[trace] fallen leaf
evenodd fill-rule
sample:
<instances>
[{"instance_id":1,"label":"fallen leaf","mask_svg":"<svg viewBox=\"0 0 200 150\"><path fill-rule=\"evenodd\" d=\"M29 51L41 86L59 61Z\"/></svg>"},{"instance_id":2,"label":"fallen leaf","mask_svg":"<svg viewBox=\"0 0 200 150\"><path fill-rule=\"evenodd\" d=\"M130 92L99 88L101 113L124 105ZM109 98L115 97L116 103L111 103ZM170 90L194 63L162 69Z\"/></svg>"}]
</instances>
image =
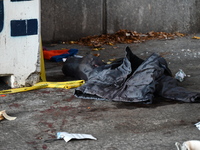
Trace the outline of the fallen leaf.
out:
<instances>
[{"instance_id":1,"label":"fallen leaf","mask_svg":"<svg viewBox=\"0 0 200 150\"><path fill-rule=\"evenodd\" d=\"M113 58L115 59L109 59L109 61L115 61L117 59Z\"/></svg>"},{"instance_id":2,"label":"fallen leaf","mask_svg":"<svg viewBox=\"0 0 200 150\"><path fill-rule=\"evenodd\" d=\"M96 51L97 51L105 49L106 48L94 48L91 50Z\"/></svg>"},{"instance_id":3,"label":"fallen leaf","mask_svg":"<svg viewBox=\"0 0 200 150\"><path fill-rule=\"evenodd\" d=\"M98 54L93 54L94 56L99 57L100 56L99 52Z\"/></svg>"},{"instance_id":4,"label":"fallen leaf","mask_svg":"<svg viewBox=\"0 0 200 150\"><path fill-rule=\"evenodd\" d=\"M77 44L77 41L69 41L69 44Z\"/></svg>"},{"instance_id":5,"label":"fallen leaf","mask_svg":"<svg viewBox=\"0 0 200 150\"><path fill-rule=\"evenodd\" d=\"M148 40L159 39L164 39L166 40L173 39L178 36L184 36L186 35L178 32L174 33L158 32L152 31L145 34L143 33L139 33L135 31L125 30L120 30L113 34L106 34L91 36L84 37L80 39L77 43L78 44L86 46L91 46L96 49L92 49L94 50L100 50L95 48L99 48L103 45L110 45L112 46L117 43L122 43L126 44L133 43L139 43L144 42Z\"/></svg>"},{"instance_id":6,"label":"fallen leaf","mask_svg":"<svg viewBox=\"0 0 200 150\"><path fill-rule=\"evenodd\" d=\"M196 36L192 37L192 39L200 39L200 37Z\"/></svg>"}]
</instances>

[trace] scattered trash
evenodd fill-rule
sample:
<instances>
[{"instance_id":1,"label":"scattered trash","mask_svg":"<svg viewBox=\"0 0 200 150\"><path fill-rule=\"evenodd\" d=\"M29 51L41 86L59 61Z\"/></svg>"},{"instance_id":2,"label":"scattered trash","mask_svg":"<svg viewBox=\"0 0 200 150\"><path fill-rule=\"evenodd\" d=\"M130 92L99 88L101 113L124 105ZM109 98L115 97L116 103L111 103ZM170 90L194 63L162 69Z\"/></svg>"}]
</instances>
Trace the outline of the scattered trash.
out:
<instances>
[{"instance_id":1,"label":"scattered trash","mask_svg":"<svg viewBox=\"0 0 200 150\"><path fill-rule=\"evenodd\" d=\"M0 112L0 120L6 119L10 121L13 120L17 119L15 118L17 117L12 117L8 115L7 114L5 110L1 111Z\"/></svg>"},{"instance_id":2,"label":"scattered trash","mask_svg":"<svg viewBox=\"0 0 200 150\"><path fill-rule=\"evenodd\" d=\"M196 36L192 37L192 39L200 39L200 37Z\"/></svg>"},{"instance_id":3,"label":"scattered trash","mask_svg":"<svg viewBox=\"0 0 200 150\"><path fill-rule=\"evenodd\" d=\"M200 130L200 122L199 122L194 125Z\"/></svg>"},{"instance_id":4,"label":"scattered trash","mask_svg":"<svg viewBox=\"0 0 200 150\"><path fill-rule=\"evenodd\" d=\"M0 94L8 94L22 92L34 90L38 89L47 88L63 88L67 89L76 88L84 84L86 82L83 80L76 80L76 81L60 82L40 82L36 84L31 87L27 87L21 88L12 89L0 91Z\"/></svg>"},{"instance_id":5,"label":"scattered trash","mask_svg":"<svg viewBox=\"0 0 200 150\"><path fill-rule=\"evenodd\" d=\"M6 95L0 95L2 97L6 97Z\"/></svg>"},{"instance_id":6,"label":"scattered trash","mask_svg":"<svg viewBox=\"0 0 200 150\"><path fill-rule=\"evenodd\" d=\"M191 141L187 141L182 144L182 145L178 142L175 143L175 145L177 149L178 150L200 150L200 141L198 140L189 140Z\"/></svg>"},{"instance_id":7,"label":"scattered trash","mask_svg":"<svg viewBox=\"0 0 200 150\"><path fill-rule=\"evenodd\" d=\"M62 58L62 60L64 63L67 59L68 58Z\"/></svg>"},{"instance_id":8,"label":"scattered trash","mask_svg":"<svg viewBox=\"0 0 200 150\"><path fill-rule=\"evenodd\" d=\"M179 81L182 82L186 76L186 75L183 71L182 69L178 69L180 70L175 74L175 78Z\"/></svg>"},{"instance_id":9,"label":"scattered trash","mask_svg":"<svg viewBox=\"0 0 200 150\"><path fill-rule=\"evenodd\" d=\"M64 139L66 143L67 142L71 140L71 139L75 139L79 140L86 139L96 140L98 139L89 134L78 134L63 132L58 132L57 135L57 139Z\"/></svg>"},{"instance_id":10,"label":"scattered trash","mask_svg":"<svg viewBox=\"0 0 200 150\"><path fill-rule=\"evenodd\" d=\"M74 57L79 58L83 58L83 56L79 55L74 55Z\"/></svg>"},{"instance_id":11,"label":"scattered trash","mask_svg":"<svg viewBox=\"0 0 200 150\"><path fill-rule=\"evenodd\" d=\"M67 57L76 55L78 53L78 49L70 49L54 50L48 50L44 49L43 51L44 59L47 59L52 61L59 62L64 61L61 59L66 58L67 58Z\"/></svg>"}]
</instances>

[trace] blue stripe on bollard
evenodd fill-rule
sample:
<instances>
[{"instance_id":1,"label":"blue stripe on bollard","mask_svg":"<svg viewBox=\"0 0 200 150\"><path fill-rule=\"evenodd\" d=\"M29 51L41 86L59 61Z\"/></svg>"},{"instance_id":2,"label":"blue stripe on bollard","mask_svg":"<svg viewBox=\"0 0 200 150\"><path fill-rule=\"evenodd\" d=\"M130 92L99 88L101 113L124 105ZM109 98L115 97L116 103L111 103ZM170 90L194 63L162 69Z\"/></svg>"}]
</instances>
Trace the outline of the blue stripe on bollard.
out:
<instances>
[{"instance_id":1,"label":"blue stripe on bollard","mask_svg":"<svg viewBox=\"0 0 200 150\"><path fill-rule=\"evenodd\" d=\"M31 19L27 20L11 20L11 36L21 36L34 35L38 34L38 20L36 19Z\"/></svg>"},{"instance_id":2,"label":"blue stripe on bollard","mask_svg":"<svg viewBox=\"0 0 200 150\"><path fill-rule=\"evenodd\" d=\"M11 2L15 2L22 1L32 1L30 0L11 0Z\"/></svg>"},{"instance_id":3,"label":"blue stripe on bollard","mask_svg":"<svg viewBox=\"0 0 200 150\"><path fill-rule=\"evenodd\" d=\"M0 33L3 29L4 23L4 7L3 0L0 0Z\"/></svg>"}]
</instances>

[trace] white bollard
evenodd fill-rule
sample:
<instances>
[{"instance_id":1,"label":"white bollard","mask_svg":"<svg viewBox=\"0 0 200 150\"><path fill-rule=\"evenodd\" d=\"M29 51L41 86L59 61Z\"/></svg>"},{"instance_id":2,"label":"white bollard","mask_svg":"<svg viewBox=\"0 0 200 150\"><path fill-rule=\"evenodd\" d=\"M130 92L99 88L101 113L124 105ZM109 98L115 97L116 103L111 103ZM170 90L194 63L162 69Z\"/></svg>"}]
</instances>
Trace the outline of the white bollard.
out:
<instances>
[{"instance_id":1,"label":"white bollard","mask_svg":"<svg viewBox=\"0 0 200 150\"><path fill-rule=\"evenodd\" d=\"M0 75L1 79L6 80L7 84L14 88L34 84L38 82L40 78L40 39L41 35L40 30L40 0L0 0Z\"/></svg>"}]
</instances>

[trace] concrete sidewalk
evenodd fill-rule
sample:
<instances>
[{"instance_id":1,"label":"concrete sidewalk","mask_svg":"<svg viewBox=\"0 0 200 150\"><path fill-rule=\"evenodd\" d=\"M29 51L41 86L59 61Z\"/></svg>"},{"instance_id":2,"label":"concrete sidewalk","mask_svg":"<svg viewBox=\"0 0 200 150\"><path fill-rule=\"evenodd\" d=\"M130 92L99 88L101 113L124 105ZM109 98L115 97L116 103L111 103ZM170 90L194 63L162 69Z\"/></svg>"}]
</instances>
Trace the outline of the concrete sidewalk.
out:
<instances>
[{"instance_id":1,"label":"concrete sidewalk","mask_svg":"<svg viewBox=\"0 0 200 150\"><path fill-rule=\"evenodd\" d=\"M174 143L179 142L181 143L187 140L200 140L200 131L196 128L194 124L200 121L200 117L199 113L200 107L200 103L185 103L159 98L160 103L149 105L142 105L130 103L126 103L103 101L78 99L73 96L74 89L42 89L21 93L9 94L4 97L0 97L0 110L5 110L10 115L18 118L13 121L4 120L0 122L0 129L1 133L0 140L0 150L45 150L43 149L53 150L63 149L70 150L148 150L176 150ZM130 47L133 53L140 57L145 59L154 52L161 54L166 59L173 74L175 74L180 68L188 75L180 85L192 91L200 91L200 41L192 38L193 34L188 36L171 40L153 40L138 44L119 44L112 46L102 46L106 49L99 51L91 51L92 48L78 45L57 45L53 47L47 47L47 49L75 48L79 49L79 55L84 55L89 52L94 53L99 53L101 58L106 61L111 58L115 58L124 57L124 51L126 46ZM56 139L56 132L83 133L92 134L98 140L73 140L68 143L62 140L46 142L46 140ZM61 71L62 63L58 63L46 61L47 81L65 81L70 79L64 76Z\"/></svg>"}]
</instances>

